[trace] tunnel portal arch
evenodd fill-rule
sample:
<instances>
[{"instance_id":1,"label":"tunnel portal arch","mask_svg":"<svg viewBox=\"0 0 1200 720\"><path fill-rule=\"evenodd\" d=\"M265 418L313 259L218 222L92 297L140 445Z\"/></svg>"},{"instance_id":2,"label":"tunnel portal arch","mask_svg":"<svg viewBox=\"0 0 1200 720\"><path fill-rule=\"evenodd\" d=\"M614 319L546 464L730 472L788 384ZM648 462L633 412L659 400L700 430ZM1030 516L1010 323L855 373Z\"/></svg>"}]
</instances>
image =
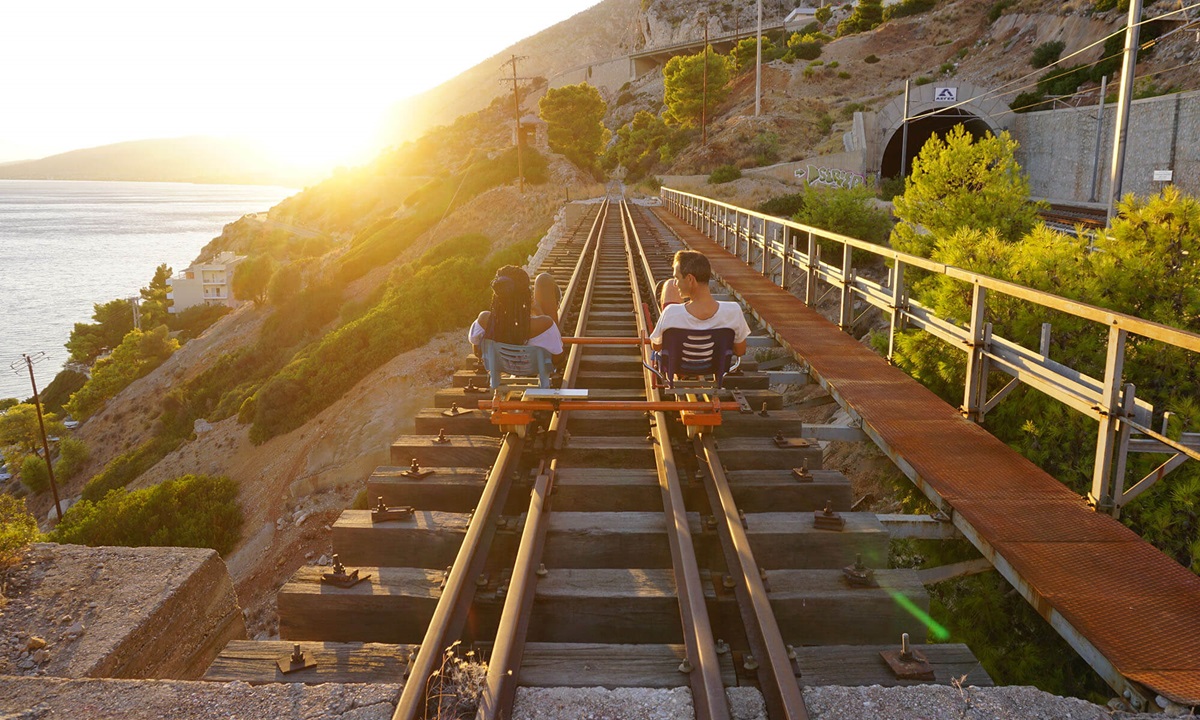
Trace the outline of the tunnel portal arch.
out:
<instances>
[{"instance_id":1,"label":"tunnel portal arch","mask_svg":"<svg viewBox=\"0 0 1200 720\"><path fill-rule=\"evenodd\" d=\"M968 83L947 79L909 89L909 114L908 168L927 140L934 134L944 135L955 125L961 123L977 138L989 132L997 135L1006 128L1013 115L1008 105L984 88ZM895 98L878 113L875 124L879 131L875 154L869 166L880 178L897 177L901 171L904 99L903 95Z\"/></svg>"}]
</instances>

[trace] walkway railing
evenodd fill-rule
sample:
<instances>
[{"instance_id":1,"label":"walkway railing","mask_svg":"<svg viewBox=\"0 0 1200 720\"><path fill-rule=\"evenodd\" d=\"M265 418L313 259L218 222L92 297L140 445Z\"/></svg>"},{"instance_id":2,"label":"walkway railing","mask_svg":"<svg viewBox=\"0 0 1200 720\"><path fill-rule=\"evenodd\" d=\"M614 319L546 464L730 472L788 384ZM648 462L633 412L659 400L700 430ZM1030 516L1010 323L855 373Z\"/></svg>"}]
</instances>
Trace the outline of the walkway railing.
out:
<instances>
[{"instance_id":1,"label":"walkway railing","mask_svg":"<svg viewBox=\"0 0 1200 720\"><path fill-rule=\"evenodd\" d=\"M804 278L804 302L812 307L818 303L818 280L839 293L838 325L848 331L857 320L852 310L859 299L890 317L888 359L894 356L896 333L907 328L920 329L967 354L962 414L978 423L1021 382L1100 422L1089 501L1099 510L1118 517L1122 508L1190 458L1200 460L1200 433L1184 433L1178 441L1165 436L1169 413L1163 413L1161 433L1152 429L1156 408L1136 397L1134 384L1123 383L1124 353L1131 334L1200 354L1200 335L1130 316L835 233L665 187L660 193L667 208L785 289L793 279ZM1094 322L1108 329L1104 378L1095 378L1049 358L1051 323L1043 323L1039 350L1035 351L995 334L987 318L988 294L997 293ZM904 273L910 267L956 279L971 289L970 323L962 325L909 298ZM1126 461L1129 452L1170 453L1171 457L1126 489ZM887 285L858 276L853 262L855 249L883 258L891 263ZM822 261L820 240L832 241L843 248L837 265ZM1013 378L990 396L989 373L1000 370Z\"/></svg>"}]
</instances>

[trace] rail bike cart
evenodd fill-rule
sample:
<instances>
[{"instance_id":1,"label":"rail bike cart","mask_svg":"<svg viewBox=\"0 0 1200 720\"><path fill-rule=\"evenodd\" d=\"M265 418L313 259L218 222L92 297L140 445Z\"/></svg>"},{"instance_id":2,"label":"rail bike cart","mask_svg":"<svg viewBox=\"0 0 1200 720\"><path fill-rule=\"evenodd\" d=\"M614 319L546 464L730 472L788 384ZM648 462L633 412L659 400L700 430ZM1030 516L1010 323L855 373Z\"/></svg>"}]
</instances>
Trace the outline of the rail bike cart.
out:
<instances>
[{"instance_id":1,"label":"rail bike cart","mask_svg":"<svg viewBox=\"0 0 1200 720\"><path fill-rule=\"evenodd\" d=\"M660 393L675 396L674 400L601 400L589 398L587 389L551 388L543 368L519 350L542 350L520 346L502 346L511 350L497 351L498 343L487 341L492 349L483 348L485 366L491 376L493 400L479 402L479 408L492 411L491 422L505 432L512 431L523 437L535 419L535 413L564 411L575 412L628 411L659 412L679 412L690 438L705 428L709 429L721 425L721 411L740 410L742 406L736 402L722 402L718 395L725 375L736 369L741 359L733 354L733 330L723 328L703 331L670 329L664 333L663 349L642 364L655 376L654 388ZM631 345L645 347L650 342L645 338L589 337L563 337L564 345ZM503 372L515 376L502 383Z\"/></svg>"}]
</instances>

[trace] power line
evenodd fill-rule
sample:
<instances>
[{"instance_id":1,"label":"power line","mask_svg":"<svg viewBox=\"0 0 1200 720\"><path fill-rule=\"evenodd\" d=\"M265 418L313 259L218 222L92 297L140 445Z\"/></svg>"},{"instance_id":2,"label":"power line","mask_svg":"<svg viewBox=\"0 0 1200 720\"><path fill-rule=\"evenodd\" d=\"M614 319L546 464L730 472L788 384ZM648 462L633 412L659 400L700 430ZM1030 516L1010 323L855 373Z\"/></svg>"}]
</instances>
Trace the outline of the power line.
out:
<instances>
[{"instance_id":1,"label":"power line","mask_svg":"<svg viewBox=\"0 0 1200 720\"><path fill-rule=\"evenodd\" d=\"M1088 94L1092 93L1096 88L1091 88L1084 90L1078 90L1070 95L1058 96L1046 99L1016 108L1011 108L1011 112L1019 112L1028 108L1053 102L1056 100L1066 100ZM1135 75L1134 81L1142 80L1164 74L1195 65L1200 64L1200 60L1196 60L1184 63L1168 68L1146 73L1142 75ZM1174 92L1187 92L1193 89L1182 89Z\"/></svg>"},{"instance_id":2,"label":"power line","mask_svg":"<svg viewBox=\"0 0 1200 720\"><path fill-rule=\"evenodd\" d=\"M1110 39L1126 32L1128 27L1122 28L1041 68L1036 71L1028 73L1007 83L975 97L952 104L941 109L948 110L997 95L1006 94L1014 91L1009 89L1012 85L1022 82L1035 75L1041 70L1059 65L1097 46L1105 43ZM1173 15L1185 12L1191 9L1200 8L1200 1L1158 16L1140 21L1137 26L1152 22L1158 21ZM1117 56L1112 55L1082 67L1087 67ZM1037 85L1035 83L1017 88L1016 92ZM1155 41L1148 41L1147 47Z\"/></svg>"}]
</instances>

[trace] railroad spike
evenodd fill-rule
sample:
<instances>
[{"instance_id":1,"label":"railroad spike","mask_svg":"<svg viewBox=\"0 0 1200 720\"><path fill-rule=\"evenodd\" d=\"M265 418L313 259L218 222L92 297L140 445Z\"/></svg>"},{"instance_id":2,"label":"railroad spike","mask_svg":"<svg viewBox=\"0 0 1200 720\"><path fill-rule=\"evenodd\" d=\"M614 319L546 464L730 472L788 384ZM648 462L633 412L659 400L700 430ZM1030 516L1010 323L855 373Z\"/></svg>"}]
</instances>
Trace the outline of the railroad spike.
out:
<instances>
[{"instance_id":1,"label":"railroad spike","mask_svg":"<svg viewBox=\"0 0 1200 720\"><path fill-rule=\"evenodd\" d=\"M818 511L814 511L814 527L818 529L830 530L839 532L843 530L845 525L845 519L832 509L832 500L827 500L824 510Z\"/></svg>"}]
</instances>

